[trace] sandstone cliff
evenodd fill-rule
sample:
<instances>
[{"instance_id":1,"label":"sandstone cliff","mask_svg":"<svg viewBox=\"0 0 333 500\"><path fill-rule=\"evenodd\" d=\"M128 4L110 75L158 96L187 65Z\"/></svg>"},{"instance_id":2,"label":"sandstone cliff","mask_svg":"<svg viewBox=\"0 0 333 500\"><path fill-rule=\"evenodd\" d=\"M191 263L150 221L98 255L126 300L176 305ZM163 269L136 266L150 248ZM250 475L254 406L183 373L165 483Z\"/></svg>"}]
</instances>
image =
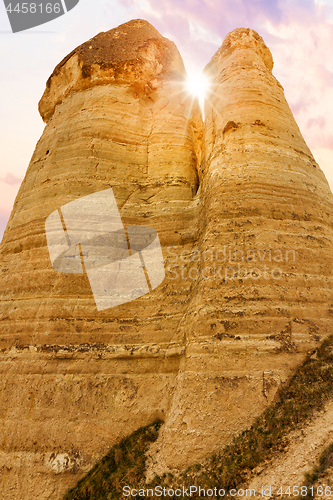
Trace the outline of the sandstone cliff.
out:
<instances>
[{"instance_id":1,"label":"sandstone cliff","mask_svg":"<svg viewBox=\"0 0 333 500\"><path fill-rule=\"evenodd\" d=\"M58 65L48 81L39 108L46 125L19 192L1 246L1 343L2 493L5 498L60 498L117 440L158 417L166 422L151 452L155 469L182 468L214 452L247 426L273 400L277 390L309 352L329 333L332 323L332 230L333 198L327 182L304 141L286 101L282 87L272 74L273 58L261 37L251 29L238 29L229 34L205 70L213 83L206 101L204 133L198 104L184 91L185 71L177 48L145 21L136 20L101 34L77 48ZM45 220L66 203L112 187L124 227L145 225L157 230L164 254L166 278L154 291L133 301L98 312L86 274L59 273L51 265L45 233Z\"/></svg>"},{"instance_id":2,"label":"sandstone cliff","mask_svg":"<svg viewBox=\"0 0 333 500\"><path fill-rule=\"evenodd\" d=\"M202 128L200 107L184 91L185 70L180 56L174 44L160 35L148 22L137 20L101 34L76 49L56 67L48 82L39 106L42 116L47 124L35 151L16 200L1 248L1 441L1 490L5 498L57 498L102 456L118 439L158 416L164 419L184 346L176 336L177 327L183 315L188 297L189 283L181 279L167 280L151 293L136 300L105 311L97 311L87 275L61 273L52 268L44 229L46 218L56 210L71 201L112 187L125 227L143 225L156 229L162 246L173 246L176 253L191 246L195 232L194 218L198 183L197 167Z\"/></svg>"},{"instance_id":3,"label":"sandstone cliff","mask_svg":"<svg viewBox=\"0 0 333 500\"><path fill-rule=\"evenodd\" d=\"M211 81L211 87L205 103L205 121L201 170L199 232L195 248L199 248L202 259L196 264L200 274L191 291L191 300L180 325L186 343L186 351L181 363L172 403L161 437L155 446L161 445L158 461L170 467L183 467L205 457L210 450L216 449L216 435L220 444L228 442L232 436L249 426L267 403L271 402L278 387L286 380L308 352L330 331L332 324L332 194L324 176L303 139L284 96L282 87L272 74L273 60L270 51L257 33L249 29L237 29L229 33L205 70ZM176 440L176 449L172 452Z\"/></svg>"}]
</instances>

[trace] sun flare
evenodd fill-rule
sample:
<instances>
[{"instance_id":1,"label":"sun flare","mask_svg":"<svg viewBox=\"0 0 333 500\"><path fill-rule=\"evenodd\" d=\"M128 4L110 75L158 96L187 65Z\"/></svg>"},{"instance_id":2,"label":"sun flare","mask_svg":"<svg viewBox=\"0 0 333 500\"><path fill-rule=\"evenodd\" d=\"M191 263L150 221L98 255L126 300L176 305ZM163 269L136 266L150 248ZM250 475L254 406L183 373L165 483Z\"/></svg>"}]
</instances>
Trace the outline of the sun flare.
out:
<instances>
[{"instance_id":1,"label":"sun flare","mask_svg":"<svg viewBox=\"0 0 333 500\"><path fill-rule=\"evenodd\" d=\"M206 93L209 89L209 81L206 75L202 73L189 73L188 76L186 86L187 91L194 96L198 97L201 107L203 107L204 102Z\"/></svg>"}]
</instances>

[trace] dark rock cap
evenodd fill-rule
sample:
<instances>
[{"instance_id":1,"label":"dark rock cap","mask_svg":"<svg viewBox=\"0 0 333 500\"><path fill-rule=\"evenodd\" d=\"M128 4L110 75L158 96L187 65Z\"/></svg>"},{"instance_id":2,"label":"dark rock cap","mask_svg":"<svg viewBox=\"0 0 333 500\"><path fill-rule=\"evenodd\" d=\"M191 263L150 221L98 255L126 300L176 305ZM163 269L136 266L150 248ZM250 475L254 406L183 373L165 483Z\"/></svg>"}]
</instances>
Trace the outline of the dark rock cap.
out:
<instances>
[{"instance_id":1,"label":"dark rock cap","mask_svg":"<svg viewBox=\"0 0 333 500\"><path fill-rule=\"evenodd\" d=\"M184 78L186 74L183 62L176 45L172 41L162 36L148 21L137 19L128 22L106 32L102 32L76 48L57 65L47 82L45 91L39 105L39 111L45 122L52 116L55 108L70 91L78 91L96 85L115 83L130 83L144 91L145 85L152 89L157 88L161 80L179 80Z\"/></svg>"}]
</instances>

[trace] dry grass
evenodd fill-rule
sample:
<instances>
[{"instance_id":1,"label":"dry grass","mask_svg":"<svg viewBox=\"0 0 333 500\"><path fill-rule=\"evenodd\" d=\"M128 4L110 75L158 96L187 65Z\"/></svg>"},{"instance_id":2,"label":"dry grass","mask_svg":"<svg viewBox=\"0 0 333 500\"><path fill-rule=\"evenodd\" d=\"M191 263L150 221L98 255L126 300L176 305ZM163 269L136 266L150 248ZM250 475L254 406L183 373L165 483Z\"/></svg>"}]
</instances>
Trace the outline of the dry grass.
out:
<instances>
[{"instance_id":1,"label":"dry grass","mask_svg":"<svg viewBox=\"0 0 333 500\"><path fill-rule=\"evenodd\" d=\"M108 500L122 498L122 486L129 484L138 484L144 480L145 466L145 453L150 443L156 440L158 434L158 430L162 422L157 421L150 425L137 430L129 436L125 438L118 444L114 445L106 456L99 462L95 466L78 484L65 495L64 500Z\"/></svg>"},{"instance_id":2,"label":"dry grass","mask_svg":"<svg viewBox=\"0 0 333 500\"><path fill-rule=\"evenodd\" d=\"M316 356L309 356L288 383L280 390L277 401L267 409L255 422L252 427L236 437L232 443L201 464L196 464L185 471L176 478L171 475L157 476L149 487L159 485L172 487L172 485L199 485L203 488L222 488L226 491L239 487L247 481L254 468L285 448L288 443L286 437L291 430L299 427L317 411L323 408L324 404L333 397L333 335L323 342L316 352ZM109 454L66 496L64 500L123 499L121 488L124 484L136 487L144 485L145 451L149 442L156 439L158 424L137 431L111 450ZM325 457L323 464L332 458L331 449L329 458ZM129 460L129 453L132 449L133 458Z\"/></svg>"}]
</instances>

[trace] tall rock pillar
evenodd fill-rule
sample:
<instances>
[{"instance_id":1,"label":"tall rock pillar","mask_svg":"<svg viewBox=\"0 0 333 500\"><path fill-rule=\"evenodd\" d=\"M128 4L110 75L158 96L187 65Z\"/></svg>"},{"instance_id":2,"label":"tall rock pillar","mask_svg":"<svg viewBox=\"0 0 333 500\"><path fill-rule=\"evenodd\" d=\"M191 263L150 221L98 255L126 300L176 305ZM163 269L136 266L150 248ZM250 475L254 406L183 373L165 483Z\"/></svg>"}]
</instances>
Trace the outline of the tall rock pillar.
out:
<instances>
[{"instance_id":1,"label":"tall rock pillar","mask_svg":"<svg viewBox=\"0 0 333 500\"><path fill-rule=\"evenodd\" d=\"M60 272L51 263L46 234L46 220L59 222L60 210L67 225L66 215L73 204L112 189L124 228L146 226L158 232L164 258L168 258L166 247L171 246L176 254L192 244L196 227L192 220L195 214L202 122L199 108L184 91L185 71L181 57L174 43L163 37L147 21L135 20L93 38L71 52L55 69L48 81L38 109L47 125L37 145L18 195L1 245L0 302L0 416L1 422L0 447L1 494L8 499L57 499L122 437L166 414L184 345L174 335L187 305L189 284L180 279L166 279L151 291L134 300L103 310L97 309L87 273ZM137 283L133 279L131 286L136 293Z\"/></svg>"},{"instance_id":2,"label":"tall rock pillar","mask_svg":"<svg viewBox=\"0 0 333 500\"><path fill-rule=\"evenodd\" d=\"M294 369L325 335L333 331L333 197L325 176L314 159L302 136L284 96L283 88L272 73L273 63L272 55L261 37L252 29L237 29L229 33L205 70L212 84L206 99L200 194L200 237L186 257L193 267L192 276L197 278L192 289L192 298L180 327L186 346L171 407L160 440L155 446L160 448L159 462L172 468L185 466L206 456L230 441L232 437L250 425L253 420L273 398L278 388L292 373Z\"/></svg>"}]
</instances>

